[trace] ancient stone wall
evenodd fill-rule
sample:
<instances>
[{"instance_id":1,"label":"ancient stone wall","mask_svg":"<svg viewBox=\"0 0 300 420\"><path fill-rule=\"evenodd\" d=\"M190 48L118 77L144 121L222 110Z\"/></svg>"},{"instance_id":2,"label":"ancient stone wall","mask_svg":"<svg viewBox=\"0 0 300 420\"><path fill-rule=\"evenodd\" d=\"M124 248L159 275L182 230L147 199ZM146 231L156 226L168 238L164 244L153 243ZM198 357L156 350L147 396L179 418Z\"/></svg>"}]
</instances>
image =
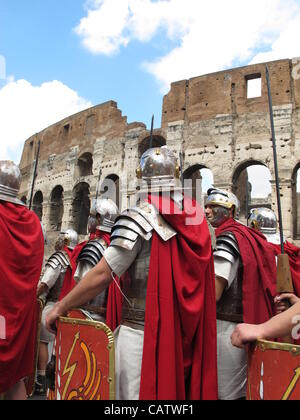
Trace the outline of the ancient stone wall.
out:
<instances>
[{"instance_id":1,"label":"ancient stone wall","mask_svg":"<svg viewBox=\"0 0 300 420\"><path fill-rule=\"evenodd\" d=\"M154 131L153 145L167 144L177 155L181 154L183 170L191 175L202 168L208 168L213 172L215 186L237 191L240 184L239 176L249 165L258 164L268 167L272 176L272 207L276 210L275 182L267 91L265 79L265 63L211 74L173 83L169 92L163 99L161 128ZM21 195L29 200L35 156L39 140L41 145L37 177L35 187L35 209L41 214L43 223L50 238L49 250L60 228L78 227L82 213L86 218L89 208L89 200L95 197L100 173L100 186L107 179L113 180L120 192L120 206L122 210L133 202L137 185L135 173L141 155L149 143L149 131L143 123L128 123L115 102L110 101L69 117L25 141L20 167L23 175ZM295 60L282 60L268 63L270 73L275 123L285 236L290 240L297 240L297 205L296 182L297 171L300 167L300 76L298 72L299 62ZM248 82L254 79L261 79L261 94L255 98L248 98L247 90ZM82 236L84 228L80 226ZM79 203L82 197L83 205Z\"/></svg>"}]
</instances>

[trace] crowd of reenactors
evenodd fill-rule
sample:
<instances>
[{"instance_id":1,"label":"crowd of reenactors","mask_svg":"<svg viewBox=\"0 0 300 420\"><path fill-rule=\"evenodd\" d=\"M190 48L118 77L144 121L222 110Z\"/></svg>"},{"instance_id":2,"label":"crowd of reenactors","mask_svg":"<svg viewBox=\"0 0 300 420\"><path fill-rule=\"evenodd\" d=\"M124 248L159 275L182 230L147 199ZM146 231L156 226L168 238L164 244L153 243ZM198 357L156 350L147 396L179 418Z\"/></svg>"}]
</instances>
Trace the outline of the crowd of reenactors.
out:
<instances>
[{"instance_id":1,"label":"crowd of reenactors","mask_svg":"<svg viewBox=\"0 0 300 420\"><path fill-rule=\"evenodd\" d=\"M258 338L273 339L291 334L293 316L300 313L300 249L285 240L284 246L289 259L295 293L278 295L276 285L277 262L280 249L276 217L273 211L265 208L255 209L250 213L247 227L238 221L240 205L236 196L230 192L216 188L208 189L204 211L199 203L185 194L181 183L179 166L174 153L165 147L148 149L143 155L137 172L140 186L135 206L120 213L113 200L101 197L93 200L88 221L88 240L78 244L78 235L72 228L60 232L52 254L46 263L41 277L44 254L44 236L39 218L17 198L21 181L20 171L14 163L7 161L0 162L0 256L1 264L0 321L0 393L7 399L23 399L27 397L26 378L35 375L35 393L48 396L55 383L55 345L58 320L75 308L79 308L86 319L107 325L114 334L115 398L121 400L214 400L237 400L246 398L247 366L246 345ZM33 373L38 321L36 306L37 297L43 301L37 372ZM287 309L287 299L293 307Z\"/></svg>"}]
</instances>

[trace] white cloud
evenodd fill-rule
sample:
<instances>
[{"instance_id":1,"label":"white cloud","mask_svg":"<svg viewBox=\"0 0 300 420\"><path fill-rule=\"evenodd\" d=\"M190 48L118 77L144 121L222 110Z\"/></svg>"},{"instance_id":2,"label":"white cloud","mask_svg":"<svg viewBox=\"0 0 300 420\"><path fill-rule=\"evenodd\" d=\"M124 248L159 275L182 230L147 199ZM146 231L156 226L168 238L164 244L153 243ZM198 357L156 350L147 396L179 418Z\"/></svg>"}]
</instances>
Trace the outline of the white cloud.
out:
<instances>
[{"instance_id":1,"label":"white cloud","mask_svg":"<svg viewBox=\"0 0 300 420\"><path fill-rule=\"evenodd\" d=\"M52 124L68 116L87 108L93 104L78 96L76 92L65 85L61 82L55 81L44 83L40 86L34 86L25 80L13 81L11 77L5 86L0 89L0 113L1 117L0 132L1 143L0 154L0 159L10 159L18 163L22 152L24 141L32 135L42 130Z\"/></svg>"},{"instance_id":2,"label":"white cloud","mask_svg":"<svg viewBox=\"0 0 300 420\"><path fill-rule=\"evenodd\" d=\"M162 91L166 91L172 81L180 80L230 67L235 64L251 60L260 49L272 53L273 49L280 58L297 55L300 28L298 15L300 16L300 0L253 0L249 3L233 0L213 0L209 2L205 0L89 0L87 16L82 19L76 29L77 34L81 37L84 45L93 53L112 55L118 52L121 47L126 47L133 39L145 43L158 34L158 30L164 30L166 38L176 41L177 46L166 55L143 63L143 68L155 76L162 86ZM266 60L261 56L257 55L258 59Z\"/></svg>"},{"instance_id":3,"label":"white cloud","mask_svg":"<svg viewBox=\"0 0 300 420\"><path fill-rule=\"evenodd\" d=\"M288 23L286 28L280 33L278 38L274 42L271 47L270 51L259 53L252 59L251 63L257 63L271 61L284 58L294 58L300 56L300 47L299 43L300 37L300 14Z\"/></svg>"}]
</instances>

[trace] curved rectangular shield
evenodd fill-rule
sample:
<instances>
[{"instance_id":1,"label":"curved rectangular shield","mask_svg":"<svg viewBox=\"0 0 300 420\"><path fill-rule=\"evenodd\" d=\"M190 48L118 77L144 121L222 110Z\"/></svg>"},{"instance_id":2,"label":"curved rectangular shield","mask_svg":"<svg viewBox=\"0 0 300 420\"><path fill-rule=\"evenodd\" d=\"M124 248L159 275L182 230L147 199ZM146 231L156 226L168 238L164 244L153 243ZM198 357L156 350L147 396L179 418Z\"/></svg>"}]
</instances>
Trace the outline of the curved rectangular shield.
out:
<instances>
[{"instance_id":1,"label":"curved rectangular shield","mask_svg":"<svg viewBox=\"0 0 300 420\"><path fill-rule=\"evenodd\" d=\"M248 358L248 373L247 396L248 400L300 400L300 346L259 340L249 349Z\"/></svg>"},{"instance_id":2,"label":"curved rectangular shield","mask_svg":"<svg viewBox=\"0 0 300 420\"><path fill-rule=\"evenodd\" d=\"M114 364L114 339L113 334L109 328L103 323L90 320L85 317L81 311L72 311L67 318L59 318L55 349L56 357L56 368L54 400L106 400L115 399Z\"/></svg>"}]
</instances>

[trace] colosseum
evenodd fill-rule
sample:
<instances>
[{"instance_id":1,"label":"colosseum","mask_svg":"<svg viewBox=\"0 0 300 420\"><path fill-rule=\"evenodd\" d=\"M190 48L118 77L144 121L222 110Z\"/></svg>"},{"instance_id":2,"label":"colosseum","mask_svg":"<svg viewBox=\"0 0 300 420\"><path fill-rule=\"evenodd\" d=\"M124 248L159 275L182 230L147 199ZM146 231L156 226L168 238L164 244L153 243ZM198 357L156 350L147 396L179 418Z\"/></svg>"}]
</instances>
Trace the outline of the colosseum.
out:
<instances>
[{"instance_id":1,"label":"colosseum","mask_svg":"<svg viewBox=\"0 0 300 420\"><path fill-rule=\"evenodd\" d=\"M122 210L131 204L137 190L136 170L142 153L149 148L150 133L145 124L141 122L127 123L127 118L112 100L71 116L49 127L28 139L25 143L20 164L22 175L21 195L23 200L29 200L38 145L40 149L33 199L33 209L41 219L47 232L49 254L59 230L72 226L83 238L86 233L90 202L98 190L103 193L106 179L115 183L117 194L116 202ZM263 165L270 170L272 191L267 204L276 210L276 191L266 77L266 64L258 64L197 77L172 83L169 93L163 98L161 127L153 131L153 146L166 145L182 158L183 178L194 180L201 177L200 170L206 167L212 171L215 186L231 190L239 196L243 207L247 190L245 182L245 169L252 165ZM285 238L300 245L300 195L297 191L297 176L300 166L300 59L287 59L268 63L270 75L276 135L284 230ZM248 84L254 80L260 82L261 92L253 98L248 93Z\"/></svg>"}]
</instances>

